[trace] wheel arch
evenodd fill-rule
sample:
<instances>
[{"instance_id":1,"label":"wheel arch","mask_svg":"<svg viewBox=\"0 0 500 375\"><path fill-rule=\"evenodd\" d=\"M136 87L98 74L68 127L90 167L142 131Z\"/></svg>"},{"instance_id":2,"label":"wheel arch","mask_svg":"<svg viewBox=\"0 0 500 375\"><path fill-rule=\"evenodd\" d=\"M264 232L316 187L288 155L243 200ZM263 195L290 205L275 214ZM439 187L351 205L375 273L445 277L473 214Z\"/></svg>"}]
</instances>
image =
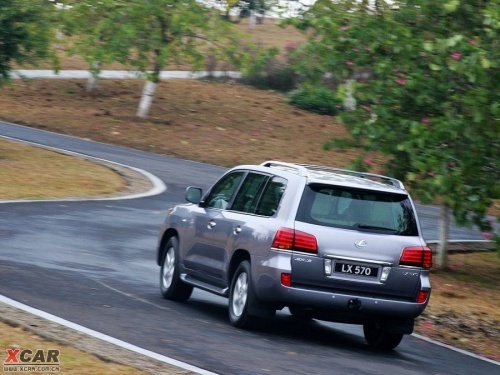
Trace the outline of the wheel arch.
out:
<instances>
[{"instance_id":1,"label":"wheel arch","mask_svg":"<svg viewBox=\"0 0 500 375\"><path fill-rule=\"evenodd\" d=\"M232 279L235 272L237 268L240 263L246 260L251 264L251 258L250 254L247 250L243 249L238 249L233 253L229 266L227 275L228 281L228 285L230 285Z\"/></svg>"},{"instance_id":2,"label":"wheel arch","mask_svg":"<svg viewBox=\"0 0 500 375\"><path fill-rule=\"evenodd\" d=\"M265 304L258 300L258 298L255 293L255 286L252 286L251 291L249 295L249 304L248 311L251 316L261 318L274 318L276 311L276 307L272 305ZM231 285L234 276L239 265L244 261L248 261L251 269L252 265L251 256L249 251L244 249L239 249L234 252L230 262L227 276L229 281L228 285ZM251 279L252 285L255 280Z\"/></svg>"},{"instance_id":3,"label":"wheel arch","mask_svg":"<svg viewBox=\"0 0 500 375\"><path fill-rule=\"evenodd\" d=\"M165 252L165 247L167 243L172 237L177 237L178 239L178 233L175 229L169 228L164 233L159 244L157 256L157 264L160 265L163 259Z\"/></svg>"}]
</instances>

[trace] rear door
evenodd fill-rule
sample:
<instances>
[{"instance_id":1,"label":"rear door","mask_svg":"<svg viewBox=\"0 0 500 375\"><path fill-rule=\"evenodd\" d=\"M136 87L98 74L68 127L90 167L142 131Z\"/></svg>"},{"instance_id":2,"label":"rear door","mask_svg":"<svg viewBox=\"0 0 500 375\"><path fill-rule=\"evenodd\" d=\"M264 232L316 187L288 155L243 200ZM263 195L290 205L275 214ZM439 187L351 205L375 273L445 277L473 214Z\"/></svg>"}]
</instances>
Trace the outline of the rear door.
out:
<instances>
[{"instance_id":1,"label":"rear door","mask_svg":"<svg viewBox=\"0 0 500 375\"><path fill-rule=\"evenodd\" d=\"M294 229L316 236L318 246L318 257L306 257L298 253L292 257L292 276L294 283L329 288L337 292L354 293L406 300L413 300L420 286L420 268L399 267L399 262L403 248L422 245L411 206L407 196L374 192L338 187L316 185L307 187L301 202ZM329 264L331 268L331 274L325 272Z\"/></svg>"}]
</instances>

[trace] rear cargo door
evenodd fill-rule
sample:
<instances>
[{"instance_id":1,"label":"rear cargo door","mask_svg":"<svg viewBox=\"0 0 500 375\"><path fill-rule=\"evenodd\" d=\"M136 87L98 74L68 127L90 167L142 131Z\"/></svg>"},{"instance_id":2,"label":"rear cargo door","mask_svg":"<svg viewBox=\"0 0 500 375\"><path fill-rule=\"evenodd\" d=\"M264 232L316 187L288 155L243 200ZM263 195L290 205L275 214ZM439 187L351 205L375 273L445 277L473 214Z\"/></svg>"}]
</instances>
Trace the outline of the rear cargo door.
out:
<instances>
[{"instance_id":1,"label":"rear cargo door","mask_svg":"<svg viewBox=\"0 0 500 375\"><path fill-rule=\"evenodd\" d=\"M413 301L420 286L420 267L399 267L399 261L404 247L423 246L408 206L407 196L382 194L342 187L318 185L306 188L295 223L295 229L315 236L318 244L318 253L314 256L297 253L292 258L292 283L309 287L322 287L335 292L409 300Z\"/></svg>"}]
</instances>

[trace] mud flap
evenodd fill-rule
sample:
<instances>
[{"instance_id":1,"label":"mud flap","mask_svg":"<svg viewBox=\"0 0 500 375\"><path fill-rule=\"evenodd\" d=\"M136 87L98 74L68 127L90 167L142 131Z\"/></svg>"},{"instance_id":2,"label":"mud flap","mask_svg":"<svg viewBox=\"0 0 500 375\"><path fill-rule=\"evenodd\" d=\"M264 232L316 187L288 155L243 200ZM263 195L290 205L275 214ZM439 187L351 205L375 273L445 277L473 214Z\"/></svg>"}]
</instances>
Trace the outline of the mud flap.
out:
<instances>
[{"instance_id":1,"label":"mud flap","mask_svg":"<svg viewBox=\"0 0 500 375\"><path fill-rule=\"evenodd\" d=\"M248 307L248 311L250 315L261 318L271 319L275 317L276 313L276 309L273 308L268 305L258 301L255 295L251 295Z\"/></svg>"},{"instance_id":2,"label":"mud flap","mask_svg":"<svg viewBox=\"0 0 500 375\"><path fill-rule=\"evenodd\" d=\"M393 318L389 320L385 319L381 321L382 325L386 331L391 333L398 334L409 334L413 333L414 327L414 318L404 319L397 318Z\"/></svg>"}]
</instances>

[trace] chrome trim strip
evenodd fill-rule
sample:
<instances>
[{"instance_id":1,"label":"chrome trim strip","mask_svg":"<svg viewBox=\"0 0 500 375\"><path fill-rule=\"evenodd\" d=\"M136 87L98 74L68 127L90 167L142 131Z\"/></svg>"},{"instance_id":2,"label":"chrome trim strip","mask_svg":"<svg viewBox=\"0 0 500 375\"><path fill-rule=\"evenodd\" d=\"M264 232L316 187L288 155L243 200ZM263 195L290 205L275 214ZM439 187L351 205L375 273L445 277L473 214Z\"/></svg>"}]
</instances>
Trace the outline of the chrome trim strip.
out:
<instances>
[{"instance_id":1,"label":"chrome trim strip","mask_svg":"<svg viewBox=\"0 0 500 375\"><path fill-rule=\"evenodd\" d=\"M272 252L273 251L282 252L291 255L304 255L318 258L318 254L316 253L301 252L301 251L294 250L278 249L280 248L271 247Z\"/></svg>"},{"instance_id":2,"label":"chrome trim strip","mask_svg":"<svg viewBox=\"0 0 500 375\"><path fill-rule=\"evenodd\" d=\"M333 255L325 255L326 258L328 258L336 260L353 261L353 262L370 263L380 265L390 266L394 266L394 264L389 262L381 261L366 259L350 257L339 256Z\"/></svg>"},{"instance_id":3,"label":"chrome trim strip","mask_svg":"<svg viewBox=\"0 0 500 375\"><path fill-rule=\"evenodd\" d=\"M367 284L367 283L371 284L384 285L385 283L380 281L380 274L376 277L369 277L365 276L355 275L353 275L358 277L354 278L338 276L342 273L337 272L335 275L329 276L324 276L328 279L341 280L343 281L356 282Z\"/></svg>"}]
</instances>

